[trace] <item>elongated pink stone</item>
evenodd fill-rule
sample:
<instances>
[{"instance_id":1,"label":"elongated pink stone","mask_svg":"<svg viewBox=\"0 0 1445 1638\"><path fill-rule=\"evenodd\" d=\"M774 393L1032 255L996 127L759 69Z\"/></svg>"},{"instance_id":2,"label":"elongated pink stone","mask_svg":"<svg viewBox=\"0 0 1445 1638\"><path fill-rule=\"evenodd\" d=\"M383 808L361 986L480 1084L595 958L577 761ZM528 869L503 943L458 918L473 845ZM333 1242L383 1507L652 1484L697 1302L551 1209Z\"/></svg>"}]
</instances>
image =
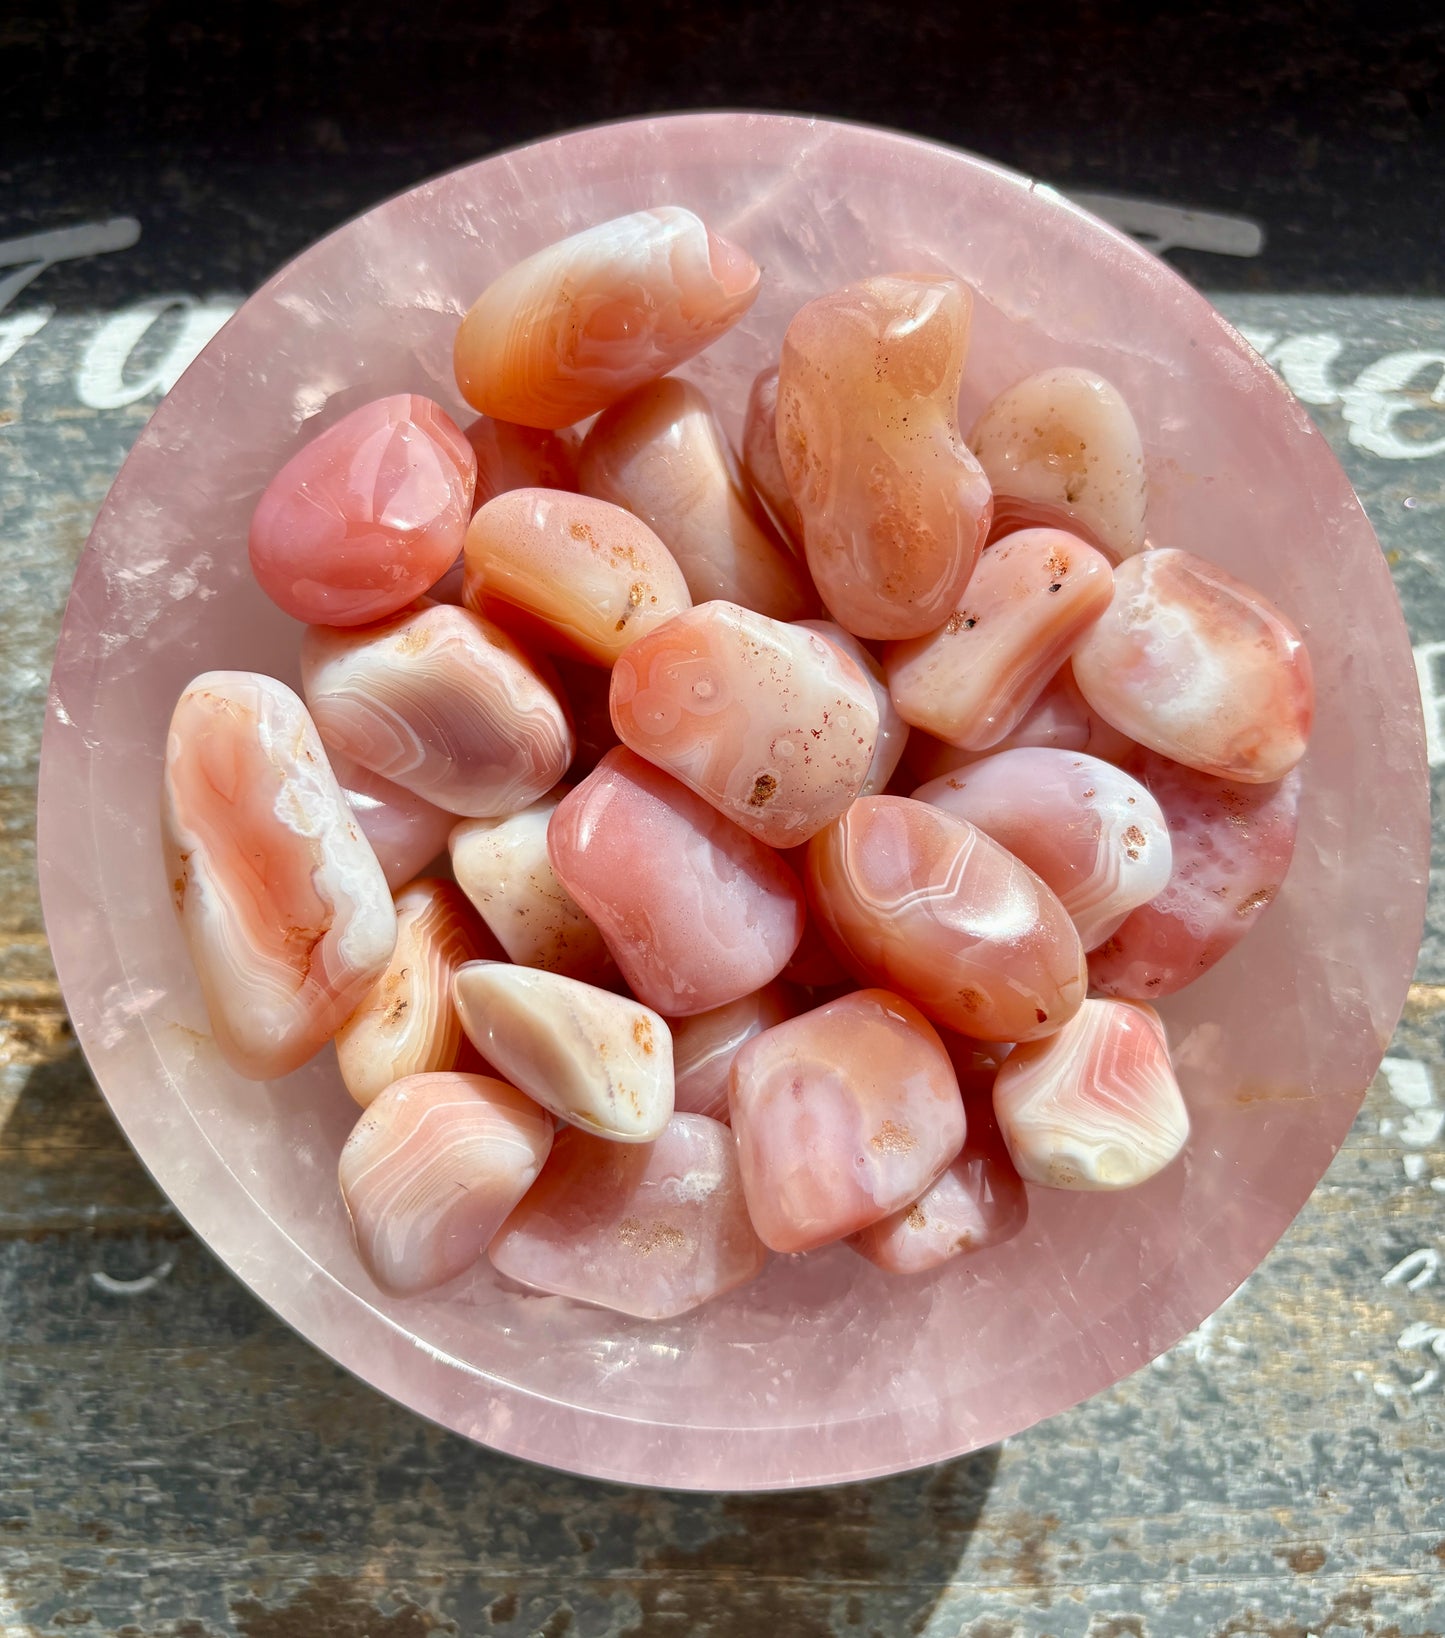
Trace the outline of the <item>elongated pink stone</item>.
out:
<instances>
[{"instance_id":1,"label":"elongated pink stone","mask_svg":"<svg viewBox=\"0 0 1445 1638\"><path fill-rule=\"evenodd\" d=\"M492 1077L458 1073L428 1073L397 1080L366 1108L342 1150L338 1175L362 1260L377 1283L392 1293L409 1296L443 1284L473 1267L504 1220L536 1180L552 1146L553 1126L549 1116L514 1088Z\"/></svg>"},{"instance_id":2,"label":"elongated pink stone","mask_svg":"<svg viewBox=\"0 0 1445 1638\"><path fill-rule=\"evenodd\" d=\"M1158 804L1145 786L1115 766L1087 755L1041 748L1023 748L996 753L918 789L913 796L978 827L1032 869L1057 895L1074 922L1086 952L1103 943L1132 909L1153 900L1170 879L1172 854L1168 826Z\"/></svg>"},{"instance_id":3,"label":"elongated pink stone","mask_svg":"<svg viewBox=\"0 0 1445 1638\"><path fill-rule=\"evenodd\" d=\"M261 588L287 613L306 623L351 627L391 615L421 595L446 572L460 552L476 480L476 457L454 422L430 399L403 393L362 406L315 438L290 459L267 487L253 515L249 540L250 563Z\"/></svg>"},{"instance_id":4,"label":"elongated pink stone","mask_svg":"<svg viewBox=\"0 0 1445 1638\"><path fill-rule=\"evenodd\" d=\"M772 367L759 373L751 388L745 414L741 451L744 473L794 547L800 549L803 538L802 520L788 487L778 448L777 427L778 368Z\"/></svg>"},{"instance_id":5,"label":"elongated pink stone","mask_svg":"<svg viewBox=\"0 0 1445 1638\"><path fill-rule=\"evenodd\" d=\"M188 684L173 713L167 738L162 815L165 863L181 925L200 981L217 1046L236 1072L253 1079L276 1078L298 1068L331 1037L386 967L396 939L396 917L384 875L352 815L301 700L276 679L249 672L209 672Z\"/></svg>"},{"instance_id":6,"label":"elongated pink stone","mask_svg":"<svg viewBox=\"0 0 1445 1638\"><path fill-rule=\"evenodd\" d=\"M1153 1009L1133 1002L1091 999L1050 1039L1017 1046L1002 1066L994 1083L994 1110L1015 1166L1026 1181L1060 1188L1098 1191L1128 1188L1149 1180L1178 1156L1189 1136L1189 1117L1172 1071L1164 1028Z\"/></svg>"},{"instance_id":7,"label":"elongated pink stone","mask_svg":"<svg viewBox=\"0 0 1445 1638\"><path fill-rule=\"evenodd\" d=\"M1314 714L1314 690L1308 653L1298 632L1263 594L1204 559L1176 549L1153 549L1128 560L1116 571L1111 605L1080 642L1073 656L1073 673L1086 700L1118 730L1158 753L1217 778L1267 784L1283 777L1303 755Z\"/></svg>"},{"instance_id":8,"label":"elongated pink stone","mask_svg":"<svg viewBox=\"0 0 1445 1638\"><path fill-rule=\"evenodd\" d=\"M1302 783L1298 769L1270 786L1220 781L1148 752L1139 752L1125 765L1158 801L1169 828L1174 867L1167 885L1146 904L1132 911L1107 941L1089 955L1090 985L1108 996L1149 1000L1175 993L1220 960L1244 937L1276 896L1288 870L1295 843Z\"/></svg>"},{"instance_id":9,"label":"elongated pink stone","mask_svg":"<svg viewBox=\"0 0 1445 1638\"><path fill-rule=\"evenodd\" d=\"M750 308L759 290L760 270L743 249L713 234L691 210L667 204L606 221L546 247L514 265L486 289L465 315L455 340L454 361L459 388L470 405L496 418L538 428L563 428L598 412L645 382L660 378L716 340Z\"/></svg>"},{"instance_id":10,"label":"elongated pink stone","mask_svg":"<svg viewBox=\"0 0 1445 1638\"><path fill-rule=\"evenodd\" d=\"M804 628L816 632L852 659L869 682L879 714L879 725L874 751L860 795L879 794L885 790L895 771L906 747L910 731L894 704L880 663L861 641L831 621L811 620L797 622Z\"/></svg>"},{"instance_id":11,"label":"elongated pink stone","mask_svg":"<svg viewBox=\"0 0 1445 1638\"><path fill-rule=\"evenodd\" d=\"M605 755L594 772L563 799L549 822L548 849L558 879L598 928L637 998L666 1016L687 1016L733 1002L775 979L799 942L806 912L800 882L775 853L738 828L681 783L621 747Z\"/></svg>"},{"instance_id":12,"label":"elongated pink stone","mask_svg":"<svg viewBox=\"0 0 1445 1638\"><path fill-rule=\"evenodd\" d=\"M768 1255L749 1223L731 1133L717 1122L698 1115L677 1114L656 1141L644 1147L623 1147L575 1130L560 1131L543 1174L491 1243L489 1256L500 1273L530 1287L650 1320L666 1319L688 1311L756 1277Z\"/></svg>"},{"instance_id":13,"label":"elongated pink stone","mask_svg":"<svg viewBox=\"0 0 1445 1638\"><path fill-rule=\"evenodd\" d=\"M904 1207L933 1184L958 1153L965 1135L964 1110L949 1058L935 1030L912 1004L884 989L863 990L773 1027L744 1044L732 1062L730 1108L749 1212L761 1240L776 1252L807 1251L844 1237Z\"/></svg>"},{"instance_id":14,"label":"elongated pink stone","mask_svg":"<svg viewBox=\"0 0 1445 1638\"><path fill-rule=\"evenodd\" d=\"M1017 727L1081 636L1109 605L1112 574L1106 558L1076 537L1057 530L1039 529L1018 532L986 550L962 596L939 629L926 637L889 646L883 661L894 703L903 719L962 749L979 752L997 744Z\"/></svg>"},{"instance_id":15,"label":"elongated pink stone","mask_svg":"<svg viewBox=\"0 0 1445 1638\"><path fill-rule=\"evenodd\" d=\"M718 1008L670 1022L674 1046L675 1104L677 1111L701 1115L729 1123L728 1098L731 1063L743 1043L797 1013L798 1004L786 986L776 983Z\"/></svg>"},{"instance_id":16,"label":"elongated pink stone","mask_svg":"<svg viewBox=\"0 0 1445 1638\"><path fill-rule=\"evenodd\" d=\"M326 744L439 807L464 816L495 816L528 804L558 782L572 757L573 739L564 706L535 663L501 628L463 608L431 603L355 633L311 626L304 637L301 660L304 688L314 718Z\"/></svg>"},{"instance_id":17,"label":"elongated pink stone","mask_svg":"<svg viewBox=\"0 0 1445 1638\"><path fill-rule=\"evenodd\" d=\"M854 971L901 993L935 1020L973 1038L988 1041L1026 1041L1051 1034L1076 1012L1085 994L1085 956L1072 922L1056 895L1025 865L975 827L928 804L904 798L883 796L858 799L844 816L808 844L808 895L816 918Z\"/></svg>"},{"instance_id":18,"label":"elongated pink stone","mask_svg":"<svg viewBox=\"0 0 1445 1638\"><path fill-rule=\"evenodd\" d=\"M536 429L481 416L461 430L476 457L477 471L472 513L498 495L514 490L528 488L575 491L577 487L577 461L581 439L572 428L557 431Z\"/></svg>"},{"instance_id":19,"label":"elongated pink stone","mask_svg":"<svg viewBox=\"0 0 1445 1638\"><path fill-rule=\"evenodd\" d=\"M817 599L802 564L783 544L744 479L706 395L690 382L670 377L641 387L599 417L587 434L580 456L580 483L585 492L624 507L644 521L666 543L680 567L693 601L729 600L779 620L794 620L817 610Z\"/></svg>"},{"instance_id":20,"label":"elongated pink stone","mask_svg":"<svg viewBox=\"0 0 1445 1638\"><path fill-rule=\"evenodd\" d=\"M872 277L816 299L797 312L784 338L777 396L777 438L784 475L803 523L805 552L815 585L834 620L859 637L899 639L921 636L943 624L958 602L987 535L992 505L988 479L961 436L956 406L971 324L972 295L962 282L946 275Z\"/></svg>"},{"instance_id":21,"label":"elongated pink stone","mask_svg":"<svg viewBox=\"0 0 1445 1638\"><path fill-rule=\"evenodd\" d=\"M722 601L690 610L630 647L614 666L611 687L612 722L625 745L674 776L749 833L776 848L799 845L845 810L868 778L877 739L879 716L871 682L850 657L815 633Z\"/></svg>"},{"instance_id":22,"label":"elongated pink stone","mask_svg":"<svg viewBox=\"0 0 1445 1638\"><path fill-rule=\"evenodd\" d=\"M445 850L456 817L336 751L328 748L328 757L355 819L374 850L392 892L406 885Z\"/></svg>"}]
</instances>

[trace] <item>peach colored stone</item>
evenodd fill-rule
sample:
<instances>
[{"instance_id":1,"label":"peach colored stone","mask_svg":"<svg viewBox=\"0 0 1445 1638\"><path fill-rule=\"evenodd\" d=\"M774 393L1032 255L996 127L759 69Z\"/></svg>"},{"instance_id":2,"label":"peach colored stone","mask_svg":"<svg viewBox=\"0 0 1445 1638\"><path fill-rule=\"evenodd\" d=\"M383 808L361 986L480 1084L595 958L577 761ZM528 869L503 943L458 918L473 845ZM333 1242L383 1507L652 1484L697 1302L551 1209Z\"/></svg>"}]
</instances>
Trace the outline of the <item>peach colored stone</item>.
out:
<instances>
[{"instance_id":1,"label":"peach colored stone","mask_svg":"<svg viewBox=\"0 0 1445 1638\"><path fill-rule=\"evenodd\" d=\"M569 787L559 786L529 806L503 818L462 820L450 833L450 855L456 880L513 963L540 968L607 987L617 980L617 970L599 930L559 881L547 852L548 824Z\"/></svg>"},{"instance_id":2,"label":"peach colored stone","mask_svg":"<svg viewBox=\"0 0 1445 1638\"><path fill-rule=\"evenodd\" d=\"M329 747L327 756L357 823L374 851L393 893L411 881L444 851L456 817Z\"/></svg>"},{"instance_id":3,"label":"peach colored stone","mask_svg":"<svg viewBox=\"0 0 1445 1638\"><path fill-rule=\"evenodd\" d=\"M660 1135L673 1111L673 1066L671 1034L661 1016L631 999L555 973L496 962L477 962L461 967L454 980L453 995L464 1029L480 1053L522 1090L561 1119L619 1142L650 1143Z\"/></svg>"},{"instance_id":4,"label":"peach colored stone","mask_svg":"<svg viewBox=\"0 0 1445 1638\"><path fill-rule=\"evenodd\" d=\"M752 835L776 848L800 844L843 811L866 781L877 741L878 711L870 681L849 656L814 633L723 601L698 606L632 646L614 665L611 689L612 722L624 744L677 778Z\"/></svg>"},{"instance_id":5,"label":"peach colored stone","mask_svg":"<svg viewBox=\"0 0 1445 1638\"><path fill-rule=\"evenodd\" d=\"M996 527L1013 516L1023 528L1046 523L1067 529L1077 526L1086 537L1119 560L1144 547L1147 490L1142 442L1133 416L1118 389L1093 370L1062 366L1028 376L995 398L976 423L969 441L993 487Z\"/></svg>"},{"instance_id":6,"label":"peach colored stone","mask_svg":"<svg viewBox=\"0 0 1445 1638\"><path fill-rule=\"evenodd\" d=\"M801 626L819 634L852 659L869 682L879 714L879 727L873 755L859 795L879 794L885 790L895 771L906 747L910 730L899 714L890 694L881 664L862 642L831 621L798 621Z\"/></svg>"},{"instance_id":7,"label":"peach colored stone","mask_svg":"<svg viewBox=\"0 0 1445 1638\"><path fill-rule=\"evenodd\" d=\"M978 829L927 804L901 797L859 798L846 814L808 844L808 895L815 916L851 966L872 981L897 990L939 1022L981 1041L1025 1041L1051 1034L1076 1012L1085 994L1085 963L1077 932L1058 898L1032 871Z\"/></svg>"},{"instance_id":8,"label":"peach colored stone","mask_svg":"<svg viewBox=\"0 0 1445 1638\"><path fill-rule=\"evenodd\" d=\"M558 879L599 929L629 985L641 1000L667 1016L684 1016L718 1007L751 993L777 976L797 945L805 917L804 896L797 878L774 852L738 828L685 786L628 750L609 751L592 774L563 799L551 819L547 845Z\"/></svg>"},{"instance_id":9,"label":"peach colored stone","mask_svg":"<svg viewBox=\"0 0 1445 1638\"><path fill-rule=\"evenodd\" d=\"M302 701L279 681L254 673L216 671L197 676L183 692L172 715L166 742L161 834L168 881L220 1052L239 1074L256 1080L279 1077L300 1066L328 1041L387 965L396 937L396 917L382 870L354 820Z\"/></svg>"},{"instance_id":10,"label":"peach colored stone","mask_svg":"<svg viewBox=\"0 0 1445 1638\"><path fill-rule=\"evenodd\" d=\"M1026 1181L1058 1188L1097 1190L1127 1189L1149 1180L1178 1156L1189 1136L1189 1117L1172 1070L1164 1028L1153 1009L1134 1002L1088 999L1074 1017L1049 1039L1017 1046L1000 1069L994 1085L994 1110L1015 1166Z\"/></svg>"},{"instance_id":11,"label":"peach colored stone","mask_svg":"<svg viewBox=\"0 0 1445 1638\"><path fill-rule=\"evenodd\" d=\"M815 585L833 619L860 638L918 637L939 627L957 604L988 532L992 504L988 481L958 429L957 400L971 324L972 295L963 282L945 275L871 277L811 301L795 315L784 338L777 396L777 437L783 472L803 523L805 552Z\"/></svg>"},{"instance_id":12,"label":"peach colored stone","mask_svg":"<svg viewBox=\"0 0 1445 1638\"><path fill-rule=\"evenodd\" d=\"M565 708L533 660L497 626L467 610L449 605L429 604L355 633L309 627L302 645L302 675L307 701L326 744L440 807L460 815L482 817L507 813L536 799L560 779L572 757L573 739Z\"/></svg>"},{"instance_id":13,"label":"peach colored stone","mask_svg":"<svg viewBox=\"0 0 1445 1638\"><path fill-rule=\"evenodd\" d=\"M1109 996L1149 1000L1173 994L1208 970L1244 938L1277 895L1291 864L1303 788L1299 769L1272 785L1239 784L1216 780L1142 750L1126 765L1158 801L1170 831L1174 867L1166 887L1146 904L1134 910L1089 960L1091 986Z\"/></svg>"},{"instance_id":14,"label":"peach colored stone","mask_svg":"<svg viewBox=\"0 0 1445 1638\"><path fill-rule=\"evenodd\" d=\"M995 746L1017 727L1082 635L1108 608L1113 574L1105 556L1075 537L1058 530L1034 529L1012 535L984 552L964 593L941 627L926 637L888 646L883 663L895 705L903 719L960 748L977 752Z\"/></svg>"},{"instance_id":15,"label":"peach colored stone","mask_svg":"<svg viewBox=\"0 0 1445 1638\"><path fill-rule=\"evenodd\" d=\"M305 622L352 627L391 615L422 594L445 573L460 552L476 479L476 457L454 422L430 399L402 393L366 404L317 436L293 456L268 485L252 517L249 538L250 565L263 590L287 613Z\"/></svg>"},{"instance_id":16,"label":"peach colored stone","mask_svg":"<svg viewBox=\"0 0 1445 1638\"><path fill-rule=\"evenodd\" d=\"M669 550L642 520L608 501L539 488L513 490L486 503L474 517L466 534L464 600L468 607L506 624L509 610L521 610L546 647L608 667L629 644L692 605L683 573Z\"/></svg>"},{"instance_id":17,"label":"peach colored stone","mask_svg":"<svg viewBox=\"0 0 1445 1638\"><path fill-rule=\"evenodd\" d=\"M397 940L386 969L336 1035L336 1048L343 1081L354 1100L365 1108L393 1081L416 1074L457 1069L464 1038L452 1001L452 978L463 963L497 953L456 884L438 879L419 879L396 894Z\"/></svg>"},{"instance_id":18,"label":"peach colored stone","mask_svg":"<svg viewBox=\"0 0 1445 1638\"><path fill-rule=\"evenodd\" d=\"M525 1285L652 1321L685 1313L757 1276L768 1256L749 1223L731 1136L725 1127L700 1115L675 1114L657 1140L644 1148L624 1148L571 1129L559 1133L542 1176L491 1243L489 1255L498 1272Z\"/></svg>"},{"instance_id":19,"label":"peach colored stone","mask_svg":"<svg viewBox=\"0 0 1445 1638\"><path fill-rule=\"evenodd\" d=\"M744 474L794 548L801 549L803 534L802 520L788 487L778 448L777 425L778 368L771 367L759 373L752 384L745 412L741 453Z\"/></svg>"},{"instance_id":20,"label":"peach colored stone","mask_svg":"<svg viewBox=\"0 0 1445 1638\"><path fill-rule=\"evenodd\" d=\"M375 1281L392 1294L413 1295L445 1283L473 1267L502 1223L538 1177L552 1145L553 1127L549 1116L510 1085L488 1076L454 1073L416 1074L394 1082L364 1111L343 1148L338 1168L341 1188L352 1222L358 1252Z\"/></svg>"},{"instance_id":21,"label":"peach colored stone","mask_svg":"<svg viewBox=\"0 0 1445 1638\"><path fill-rule=\"evenodd\" d=\"M649 524L676 557L694 602L725 599L783 621L816 612L818 602L801 562L784 546L744 479L711 406L699 388L679 378L666 378L638 389L598 418L584 440L580 461L580 484L585 492L625 507Z\"/></svg>"},{"instance_id":22,"label":"peach colored stone","mask_svg":"<svg viewBox=\"0 0 1445 1638\"><path fill-rule=\"evenodd\" d=\"M669 1021L674 1041L675 1108L680 1112L703 1115L727 1124L730 1065L743 1043L797 1013L798 1007L794 996L785 986L775 983L711 1011Z\"/></svg>"},{"instance_id":23,"label":"peach colored stone","mask_svg":"<svg viewBox=\"0 0 1445 1638\"><path fill-rule=\"evenodd\" d=\"M1309 655L1297 630L1262 593L1201 557L1177 549L1151 549L1118 567L1110 606L1072 655L1074 675L1086 701L1118 730L1158 753L1218 778L1266 784L1282 778L1304 753L1314 713L1314 690Z\"/></svg>"},{"instance_id":24,"label":"peach colored stone","mask_svg":"<svg viewBox=\"0 0 1445 1638\"><path fill-rule=\"evenodd\" d=\"M1085 951L1092 950L1110 936L1129 912L1155 898L1170 879L1172 854L1168 826L1158 804L1145 786L1113 765L1087 755L1043 748L1018 748L987 757L916 790L914 796L978 827L1032 869L1057 895L1074 922Z\"/></svg>"},{"instance_id":25,"label":"peach colored stone","mask_svg":"<svg viewBox=\"0 0 1445 1638\"><path fill-rule=\"evenodd\" d=\"M577 489L577 459L581 440L577 432L570 428L558 431L537 429L497 420L484 414L461 430L476 456L477 472L472 513L497 496L516 489L533 488L572 491Z\"/></svg>"},{"instance_id":26,"label":"peach colored stone","mask_svg":"<svg viewBox=\"0 0 1445 1638\"><path fill-rule=\"evenodd\" d=\"M538 428L562 428L593 414L694 356L735 324L757 297L760 269L742 248L713 234L691 210L665 205L611 219L547 246L516 264L489 286L467 311L455 339L454 363L461 394L475 408L496 418Z\"/></svg>"},{"instance_id":27,"label":"peach colored stone","mask_svg":"<svg viewBox=\"0 0 1445 1638\"><path fill-rule=\"evenodd\" d=\"M911 1003L882 989L862 990L764 1031L740 1047L731 1069L730 1109L749 1213L760 1238L774 1251L808 1251L842 1238L898 1210L930 1187L958 1153L965 1135L964 1111L950 1061L936 1031Z\"/></svg>"}]
</instances>

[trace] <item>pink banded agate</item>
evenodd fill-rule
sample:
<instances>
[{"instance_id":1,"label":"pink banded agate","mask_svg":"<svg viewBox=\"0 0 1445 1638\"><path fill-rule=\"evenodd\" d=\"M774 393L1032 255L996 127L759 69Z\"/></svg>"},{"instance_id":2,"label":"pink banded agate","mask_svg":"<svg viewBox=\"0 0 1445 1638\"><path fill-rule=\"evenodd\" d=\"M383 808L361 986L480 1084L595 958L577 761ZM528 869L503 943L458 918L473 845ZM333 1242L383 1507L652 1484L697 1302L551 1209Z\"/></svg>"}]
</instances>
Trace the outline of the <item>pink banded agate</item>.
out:
<instances>
[{"instance_id":1,"label":"pink banded agate","mask_svg":"<svg viewBox=\"0 0 1445 1638\"><path fill-rule=\"evenodd\" d=\"M327 755L354 817L374 851L392 892L406 885L443 852L456 817L329 747Z\"/></svg>"},{"instance_id":2,"label":"pink banded agate","mask_svg":"<svg viewBox=\"0 0 1445 1638\"><path fill-rule=\"evenodd\" d=\"M815 632L851 658L868 681L878 709L879 725L874 751L859 795L882 794L892 778L906 747L910 731L909 725L900 716L891 696L881 664L861 641L830 620L810 620L797 622L804 628Z\"/></svg>"}]
</instances>

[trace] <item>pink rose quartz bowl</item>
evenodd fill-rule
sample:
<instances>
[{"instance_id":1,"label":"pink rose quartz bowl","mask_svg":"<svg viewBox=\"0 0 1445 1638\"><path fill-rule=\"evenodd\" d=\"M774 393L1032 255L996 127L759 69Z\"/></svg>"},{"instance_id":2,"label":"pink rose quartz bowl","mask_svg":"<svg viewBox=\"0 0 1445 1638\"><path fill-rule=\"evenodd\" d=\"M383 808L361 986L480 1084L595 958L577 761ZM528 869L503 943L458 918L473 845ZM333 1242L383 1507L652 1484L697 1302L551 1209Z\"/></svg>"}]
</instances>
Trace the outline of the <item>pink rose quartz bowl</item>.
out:
<instances>
[{"instance_id":1,"label":"pink rose quartz bowl","mask_svg":"<svg viewBox=\"0 0 1445 1638\"><path fill-rule=\"evenodd\" d=\"M40 873L53 954L82 1047L116 1117L155 1178L200 1237L257 1295L337 1362L407 1406L481 1444L577 1473L660 1486L740 1491L861 1479L938 1461L1004 1438L1109 1386L1182 1338L1244 1281L1289 1225L1342 1142L1396 1023L1419 945L1429 831L1422 730L1406 631L1378 543L1326 442L1277 379L1207 303L1167 268L1045 187L958 153L874 128L724 112L633 122L561 136L448 174L379 207L305 252L254 295L175 387L141 436L105 503L77 572L52 680L41 772ZM371 397L419 391L464 417L450 368L457 318L492 277L542 244L606 218L662 201L688 205L761 262L763 294L740 326L683 371L711 394L736 439L752 375L775 357L789 316L805 298L884 270L953 269L979 292L962 421L1022 374L1062 362L1100 369L1122 389L1145 433L1152 540L1200 553L1267 591L1305 631L1320 690L1297 852L1285 889L1248 939L1196 985L1161 1005L1195 1128L1184 1158L1146 1187L1114 1196L1031 1189L1027 1229L1011 1242L917 1278L888 1277L846 1248L772 1261L757 1281L681 1319L653 1324L507 1286L486 1264L434 1295L395 1301L377 1289L359 1263L336 1182L336 1158L356 1115L329 1050L282 1082L247 1084L217 1057L168 897L157 828L165 724L182 685L208 667L260 668L296 685L299 629L261 595L247 569L247 521L264 484L298 445Z\"/></svg>"}]
</instances>

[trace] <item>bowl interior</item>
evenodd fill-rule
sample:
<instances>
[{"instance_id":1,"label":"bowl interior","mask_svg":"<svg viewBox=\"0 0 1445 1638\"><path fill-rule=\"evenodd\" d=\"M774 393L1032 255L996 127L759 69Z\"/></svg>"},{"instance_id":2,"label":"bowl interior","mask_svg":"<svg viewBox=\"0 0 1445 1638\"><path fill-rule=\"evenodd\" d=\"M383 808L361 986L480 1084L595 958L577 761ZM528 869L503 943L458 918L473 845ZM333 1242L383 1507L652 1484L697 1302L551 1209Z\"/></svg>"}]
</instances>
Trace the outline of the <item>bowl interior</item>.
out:
<instances>
[{"instance_id":1,"label":"bowl interior","mask_svg":"<svg viewBox=\"0 0 1445 1638\"><path fill-rule=\"evenodd\" d=\"M196 1231L267 1303L348 1368L424 1414L492 1446L575 1471L660 1485L747 1488L860 1478L940 1459L1015 1432L1122 1377L1199 1324L1258 1263L1308 1196L1345 1134L1395 1023L1419 944L1428 838L1423 751L1407 636L1378 544L1324 440L1272 374L1198 295L1137 247L1043 188L957 153L872 129L777 117L722 113L642 121L561 137L447 175L382 206L313 247L252 298L177 385L142 435L107 500L78 571L55 669L43 754L40 867L49 933L72 1016L97 1079L140 1156ZM266 480L299 443L372 396L418 390L462 416L449 365L455 321L491 277L541 244L606 217L661 201L685 204L750 250L764 268L763 296L740 327L688 368L736 434L752 374L775 358L788 317L809 296L871 272L951 268L979 292L963 420L1017 376L1053 363L1089 364L1113 379L1132 405L1147 445L1151 540L1201 553L1266 590L1305 631L1320 689L1297 855L1284 890L1249 939L1198 984L1162 1005L1195 1129L1185 1160L1145 1188L1113 1198L1031 1190L1029 1227L1017 1240L918 1279L889 1278L841 1247L803 1260L777 1257L757 1283L673 1323L646 1323L504 1288L485 1265L435 1298L387 1299L358 1265L335 1180L335 1159L356 1115L329 1052L284 1081L254 1086L232 1075L213 1049L159 863L158 796L165 727L176 694L202 668L260 668L296 684L299 630L253 587L245 558L249 514Z\"/></svg>"}]
</instances>

